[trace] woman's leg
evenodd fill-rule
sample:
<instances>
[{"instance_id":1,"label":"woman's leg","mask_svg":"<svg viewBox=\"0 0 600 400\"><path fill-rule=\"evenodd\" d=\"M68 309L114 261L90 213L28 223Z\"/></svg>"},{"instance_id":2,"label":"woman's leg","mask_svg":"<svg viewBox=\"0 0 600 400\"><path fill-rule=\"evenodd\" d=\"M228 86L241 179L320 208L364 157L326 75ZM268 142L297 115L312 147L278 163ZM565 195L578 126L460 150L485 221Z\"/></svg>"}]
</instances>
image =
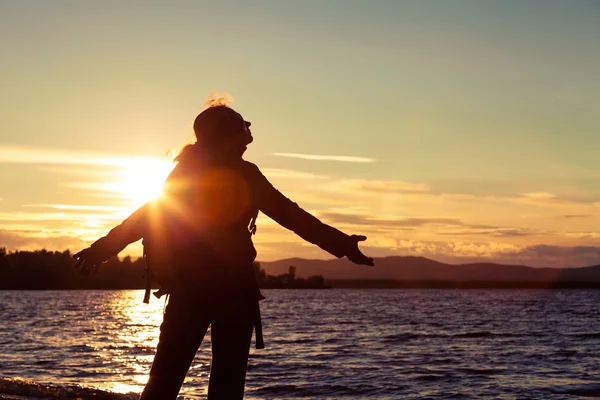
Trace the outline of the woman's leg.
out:
<instances>
[{"instance_id":1,"label":"woman's leg","mask_svg":"<svg viewBox=\"0 0 600 400\"><path fill-rule=\"evenodd\" d=\"M208 400L232 400L243 399L246 373L249 351L253 329L253 320L251 310L246 302L237 302L224 306L214 313L211 327L212 359L208 393Z\"/></svg>"},{"instance_id":2,"label":"woman's leg","mask_svg":"<svg viewBox=\"0 0 600 400\"><path fill-rule=\"evenodd\" d=\"M139 400L175 400L191 364L207 330L209 323L208 313L195 311L193 306L187 298L174 295L169 300L161 327L159 341L156 354L151 369L149 379Z\"/></svg>"}]
</instances>

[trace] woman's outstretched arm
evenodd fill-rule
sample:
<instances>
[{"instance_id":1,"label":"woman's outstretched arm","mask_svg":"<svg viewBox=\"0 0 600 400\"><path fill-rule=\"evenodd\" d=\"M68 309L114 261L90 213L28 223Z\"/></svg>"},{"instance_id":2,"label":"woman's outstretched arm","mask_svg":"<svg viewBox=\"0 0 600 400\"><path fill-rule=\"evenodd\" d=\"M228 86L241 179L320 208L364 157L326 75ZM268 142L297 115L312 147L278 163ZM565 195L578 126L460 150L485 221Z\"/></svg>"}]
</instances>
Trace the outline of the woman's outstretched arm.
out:
<instances>
[{"instance_id":1,"label":"woman's outstretched arm","mask_svg":"<svg viewBox=\"0 0 600 400\"><path fill-rule=\"evenodd\" d=\"M362 254L358 247L358 242L366 240L366 236L348 235L333 227L322 222L286 197L273 186L254 164L247 162L250 173L250 183L259 209L282 226L294 232L305 240L316 245L339 258L346 256L349 260L358 264L374 265L373 259Z\"/></svg>"},{"instance_id":2,"label":"woman's outstretched arm","mask_svg":"<svg viewBox=\"0 0 600 400\"><path fill-rule=\"evenodd\" d=\"M109 231L107 235L97 240L89 247L77 253L73 256L77 261L76 266L82 273L86 274L95 273L98 269L99 265L116 255L128 245L141 239L146 231L149 212L154 203L148 202L134 212L120 224Z\"/></svg>"}]
</instances>

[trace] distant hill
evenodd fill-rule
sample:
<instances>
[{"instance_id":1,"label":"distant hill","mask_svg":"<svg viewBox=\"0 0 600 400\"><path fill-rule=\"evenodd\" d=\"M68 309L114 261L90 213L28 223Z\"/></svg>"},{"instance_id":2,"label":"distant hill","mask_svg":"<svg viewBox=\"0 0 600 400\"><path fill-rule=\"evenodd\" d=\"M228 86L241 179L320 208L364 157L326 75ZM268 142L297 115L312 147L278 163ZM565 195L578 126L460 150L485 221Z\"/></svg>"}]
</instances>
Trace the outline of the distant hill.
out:
<instances>
[{"instance_id":1,"label":"distant hill","mask_svg":"<svg viewBox=\"0 0 600 400\"><path fill-rule=\"evenodd\" d=\"M516 282L520 281L535 282L600 282L600 265L580 268L536 268L520 265L508 265L489 263L479 263L455 265L442 263L422 257L406 256L393 256L375 259L375 267L356 265L345 259L321 260L313 260L294 258L270 262L261 262L261 266L268 274L275 275L286 273L290 265L296 266L296 276L303 277L322 275L328 280L384 280L427 281L436 280L441 281Z\"/></svg>"},{"instance_id":2,"label":"distant hill","mask_svg":"<svg viewBox=\"0 0 600 400\"><path fill-rule=\"evenodd\" d=\"M600 288L600 265L581 268L558 269L554 268L535 268L526 266L479 263L455 265L442 263L422 257L406 256L393 256L375 259L376 267L356 265L345 259L323 260L311 260L294 258L270 262L263 262L255 267L260 286L264 288L489 288ZM129 257L120 258L114 257L103 264L96 275L85 277L75 271L73 258L69 251L60 252L43 250L7 252L0 247L0 290L11 289L136 289L146 287L143 277L145 264L142 259L133 260Z\"/></svg>"}]
</instances>

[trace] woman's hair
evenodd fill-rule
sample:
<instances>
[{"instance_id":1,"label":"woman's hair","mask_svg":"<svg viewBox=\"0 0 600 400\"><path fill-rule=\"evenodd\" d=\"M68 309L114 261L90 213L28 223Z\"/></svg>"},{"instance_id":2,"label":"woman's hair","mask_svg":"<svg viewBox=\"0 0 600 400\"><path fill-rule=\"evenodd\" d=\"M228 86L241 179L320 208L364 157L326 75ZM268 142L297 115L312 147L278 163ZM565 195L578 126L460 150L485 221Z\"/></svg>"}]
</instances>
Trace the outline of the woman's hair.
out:
<instances>
[{"instance_id":1,"label":"woman's hair","mask_svg":"<svg viewBox=\"0 0 600 400\"><path fill-rule=\"evenodd\" d=\"M231 103L233 103L233 98L229 94L225 93L218 93L214 92L209 95L202 108L202 112L203 111L209 108L214 107L221 106L230 107Z\"/></svg>"},{"instance_id":2,"label":"woman's hair","mask_svg":"<svg viewBox=\"0 0 600 400\"><path fill-rule=\"evenodd\" d=\"M245 123L239 114L232 109L230 105L233 101L232 97L226 93L211 93L205 102L199 115L195 118L193 126L195 136L195 140L191 139L181 148L177 150L171 150L166 154L176 162L192 153L201 146L203 147L208 146L218 139L219 133L225 130L235 129L239 126L240 122Z\"/></svg>"}]
</instances>

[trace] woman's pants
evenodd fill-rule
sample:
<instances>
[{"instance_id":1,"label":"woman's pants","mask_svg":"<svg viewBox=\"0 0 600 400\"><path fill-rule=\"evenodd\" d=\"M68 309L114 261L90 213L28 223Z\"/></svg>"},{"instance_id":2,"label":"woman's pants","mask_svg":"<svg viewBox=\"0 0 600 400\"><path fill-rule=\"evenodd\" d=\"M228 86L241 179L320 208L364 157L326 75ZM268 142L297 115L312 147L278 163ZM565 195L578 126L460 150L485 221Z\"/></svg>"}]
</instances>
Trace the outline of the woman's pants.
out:
<instances>
[{"instance_id":1,"label":"woman's pants","mask_svg":"<svg viewBox=\"0 0 600 400\"><path fill-rule=\"evenodd\" d=\"M176 399L184 379L209 326L211 326L212 359L208 393L208 400L228 400L243 399L247 364L253 328L253 319L250 305L242 300L230 300L217 306L205 303L198 304L198 300L192 301L190 297L173 294L169 300L161 327L157 351L152 365L148 382L139 400L167 400Z\"/></svg>"}]
</instances>

